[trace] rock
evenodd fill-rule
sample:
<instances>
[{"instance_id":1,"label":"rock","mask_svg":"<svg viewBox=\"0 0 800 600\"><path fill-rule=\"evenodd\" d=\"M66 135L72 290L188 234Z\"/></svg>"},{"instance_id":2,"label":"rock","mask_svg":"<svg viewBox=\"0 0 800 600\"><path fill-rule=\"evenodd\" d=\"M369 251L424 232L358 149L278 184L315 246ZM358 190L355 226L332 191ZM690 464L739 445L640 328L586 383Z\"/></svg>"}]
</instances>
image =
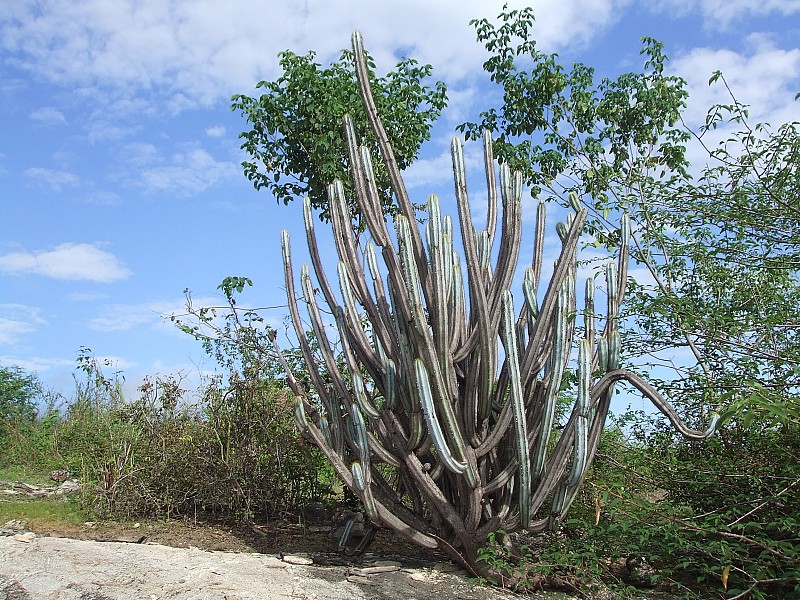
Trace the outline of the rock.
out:
<instances>
[{"instance_id":1,"label":"rock","mask_svg":"<svg viewBox=\"0 0 800 600\"><path fill-rule=\"evenodd\" d=\"M359 568L351 568L348 572L349 574L357 576L365 577L376 574L394 572L400 570L401 566L389 565L384 566L374 566Z\"/></svg>"},{"instance_id":2,"label":"rock","mask_svg":"<svg viewBox=\"0 0 800 600\"><path fill-rule=\"evenodd\" d=\"M15 540L26 543L30 543L36 536L36 534L32 532L26 532L24 533L15 534L13 537Z\"/></svg>"},{"instance_id":3,"label":"rock","mask_svg":"<svg viewBox=\"0 0 800 600\"><path fill-rule=\"evenodd\" d=\"M74 479L70 479L63 482L53 493L56 495L66 495L75 493L80 491L80 485L78 481Z\"/></svg>"},{"instance_id":4,"label":"rock","mask_svg":"<svg viewBox=\"0 0 800 600\"><path fill-rule=\"evenodd\" d=\"M312 565L313 561L310 557L301 555L284 555L282 559L285 563L293 565Z\"/></svg>"},{"instance_id":5,"label":"rock","mask_svg":"<svg viewBox=\"0 0 800 600\"><path fill-rule=\"evenodd\" d=\"M347 575L347 581L358 584L371 586L375 583L367 577L353 574L355 575Z\"/></svg>"}]
</instances>

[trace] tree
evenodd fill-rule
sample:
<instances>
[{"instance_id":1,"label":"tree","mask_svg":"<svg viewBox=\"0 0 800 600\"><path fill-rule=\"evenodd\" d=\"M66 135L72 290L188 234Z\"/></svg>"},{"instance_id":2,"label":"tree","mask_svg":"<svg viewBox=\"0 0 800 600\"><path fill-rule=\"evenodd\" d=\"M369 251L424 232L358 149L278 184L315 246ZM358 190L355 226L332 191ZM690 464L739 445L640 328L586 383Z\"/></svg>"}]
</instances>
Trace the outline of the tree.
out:
<instances>
[{"instance_id":1,"label":"tree","mask_svg":"<svg viewBox=\"0 0 800 600\"><path fill-rule=\"evenodd\" d=\"M43 388L37 377L17 367L8 367L2 366L0 370L0 450L9 441L9 437L14 433L34 424L37 416L37 399L42 398Z\"/></svg>"},{"instance_id":2,"label":"tree","mask_svg":"<svg viewBox=\"0 0 800 600\"><path fill-rule=\"evenodd\" d=\"M644 37L644 71L594 82L593 69L578 63L568 71L558 64L556 56L539 52L531 36L532 10L502 12L499 27L487 20L473 21L479 39L492 54L483 67L504 90L502 107L482 113L479 123L466 123L459 128L475 140L486 127L496 133L494 148L500 159L521 171L535 194L543 188L566 204L570 192L579 196L592 214L587 227L599 246L614 244L620 234L614 220L624 210L633 219L632 259L648 269L651 281L633 282L622 313L627 316L626 344L629 358L647 362L642 368L673 367L673 377L661 380L659 387L697 417L720 405L730 407L724 417L731 418L748 405L782 420L800 418L797 399L800 380L800 349L798 331L800 220L798 161L800 154L798 123L786 123L774 130L763 124L749 126L747 108L731 94L731 104L712 106L700 131L692 131L681 118L688 96L683 78L665 74L667 59L661 43ZM692 140L706 150L709 164L698 168L687 163L686 148ZM733 125L735 131L718 146L705 146L706 135L719 127ZM692 357L679 363L670 362L670 353L688 348ZM714 73L709 83L725 83L722 73Z\"/></svg>"},{"instance_id":3,"label":"tree","mask_svg":"<svg viewBox=\"0 0 800 600\"><path fill-rule=\"evenodd\" d=\"M785 597L799 591L796 521L800 482L795 452L800 424L800 346L798 314L800 303L800 123L751 124L748 107L737 99L720 72L712 73L708 85L725 85L731 102L710 107L704 124L694 131L682 118L688 99L683 78L668 75L662 44L644 37L644 70L594 82L594 70L579 63L567 71L554 56L540 53L529 33L534 13L524 10L501 13L499 26L484 20L472 22L491 55L484 66L504 92L502 106L482 113L480 121L460 127L471 138L477 138L485 127L492 129L499 159L520 169L535 193L544 189L566 205L574 193L590 212L587 228L598 247L614 246L621 234L615 221L622 210L632 217L631 258L647 270L648 276L631 284L620 314L625 360L640 372L660 367L660 380L649 377L690 423L698 423L719 406L728 424L710 444L680 444L666 423L632 426L633 435L651 457L652 485L667 497L648 512L660 515L664 542L658 553L671 556L682 573L707 579L710 575L735 597ZM637 536L652 547L654 528L636 516L618 523L629 549ZM689 143L705 151L705 164L691 165L686 158ZM643 465L634 461L626 466L634 471ZM631 454L639 460L639 446Z\"/></svg>"},{"instance_id":4,"label":"tree","mask_svg":"<svg viewBox=\"0 0 800 600\"><path fill-rule=\"evenodd\" d=\"M261 81L256 87L265 91L259 98L239 94L232 97L232 110L240 111L252 129L241 134L242 146L252 159L243 163L245 174L257 189L265 188L286 205L297 197L310 196L312 208L319 209L321 218L329 220L327 186L335 180L349 181L349 161L341 130L343 115L350 114L360 138L364 140L366 150L375 156L377 145L360 102L354 72L352 52L343 51L338 61L325 68L314 61L314 51L302 56L286 50L279 55L282 75L274 81ZM386 121L386 133L396 154L395 158L402 170L416 158L421 144L430 138L430 127L447 103L446 88L442 82L427 84L433 70L430 65L420 65L413 59L405 58L399 61L394 70L381 77L375 76L373 59L369 58L370 76L378 107ZM396 204L386 172L376 160L375 182L384 212L391 212Z\"/></svg>"}]
</instances>

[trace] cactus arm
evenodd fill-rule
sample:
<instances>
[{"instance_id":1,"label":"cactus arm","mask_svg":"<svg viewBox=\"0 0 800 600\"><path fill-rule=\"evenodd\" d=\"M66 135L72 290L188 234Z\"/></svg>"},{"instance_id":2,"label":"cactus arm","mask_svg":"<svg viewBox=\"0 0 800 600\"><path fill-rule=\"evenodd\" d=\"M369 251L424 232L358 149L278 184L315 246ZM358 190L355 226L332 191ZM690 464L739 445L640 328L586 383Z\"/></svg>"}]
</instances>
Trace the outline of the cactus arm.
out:
<instances>
[{"instance_id":1,"label":"cactus arm","mask_svg":"<svg viewBox=\"0 0 800 600\"><path fill-rule=\"evenodd\" d=\"M416 214L410 199L387 134L379 115L372 94L368 68L360 32L355 31L352 36L352 44L356 69L356 74L363 105L385 163L386 168L402 214L411 222L415 221ZM430 297L430 283L421 236L415 227L412 233L412 244L415 258L426 298Z\"/></svg>"},{"instance_id":2,"label":"cactus arm","mask_svg":"<svg viewBox=\"0 0 800 600\"><path fill-rule=\"evenodd\" d=\"M555 312L563 283L574 266L568 259L574 254L588 212L584 208L575 218L563 243L561 252L539 310L539 315L531 332L527 350L521 365L521 373L527 377L531 377L539 370L532 368L542 357L545 339L548 333L548 329Z\"/></svg>"},{"instance_id":3,"label":"cactus arm","mask_svg":"<svg viewBox=\"0 0 800 600\"><path fill-rule=\"evenodd\" d=\"M431 269L433 289L432 299L434 303L428 305L428 315L432 325L438 360L441 365L447 365L450 361L449 341L450 317L450 306L448 302L449 288L449 283L452 279L452 261L450 252L446 246L438 199L435 195L431 195L428 202L428 221L426 229L428 240L429 253L431 258Z\"/></svg>"},{"instance_id":4,"label":"cactus arm","mask_svg":"<svg viewBox=\"0 0 800 600\"><path fill-rule=\"evenodd\" d=\"M526 417L519 366L515 330L515 318L512 295L507 289L503 294L503 336L510 383L510 401L513 411L516 439L517 459L519 470L519 506L521 523L523 528L529 526L531 517L530 506L531 468L529 454Z\"/></svg>"},{"instance_id":5,"label":"cactus arm","mask_svg":"<svg viewBox=\"0 0 800 600\"><path fill-rule=\"evenodd\" d=\"M342 293L344 322L346 326L346 332L354 350L375 380L379 380L382 374L381 361L376 351L372 346L364 330L361 319L357 311L352 289L346 267L343 262L339 262L337 269L341 293Z\"/></svg>"},{"instance_id":6,"label":"cactus arm","mask_svg":"<svg viewBox=\"0 0 800 600\"><path fill-rule=\"evenodd\" d=\"M486 230L489 240L489 245L492 247L496 229L497 215L497 195L495 179L495 171L491 133L488 129L484 130L482 138L483 144L484 166L486 175L487 193L487 223Z\"/></svg>"},{"instance_id":7,"label":"cactus arm","mask_svg":"<svg viewBox=\"0 0 800 600\"><path fill-rule=\"evenodd\" d=\"M367 227L376 243L380 246L386 246L390 244L390 240L385 222L382 218L383 212L380 202L372 171L371 164L365 164L364 159L369 157L368 153L362 154L362 150L359 146L353 120L350 114L346 114L343 119L344 138L347 146L350 168L350 176L360 210L360 214L365 220Z\"/></svg>"},{"instance_id":8,"label":"cactus arm","mask_svg":"<svg viewBox=\"0 0 800 600\"><path fill-rule=\"evenodd\" d=\"M291 257L290 241L289 232L283 229L281 237L285 282L290 318L300 345L301 353L306 364L312 384L326 407L334 405L325 392L325 386L320 374L318 365L305 336L297 304L297 297L295 291Z\"/></svg>"},{"instance_id":9,"label":"cactus arm","mask_svg":"<svg viewBox=\"0 0 800 600\"><path fill-rule=\"evenodd\" d=\"M502 311L502 293L509 288L515 272L519 257L521 233L521 209L522 177L519 172L512 172L508 164L503 164L500 171L501 193L503 212L503 222L496 268L493 278L490 311L495 316L493 320L493 329L498 328L494 323L499 321Z\"/></svg>"},{"instance_id":10,"label":"cactus arm","mask_svg":"<svg viewBox=\"0 0 800 600\"><path fill-rule=\"evenodd\" d=\"M334 296L320 259L318 246L315 233L313 217L310 198L307 195L303 200L303 211L305 228L308 248L315 274L321 290L328 306L335 306L337 302Z\"/></svg>"},{"instance_id":11,"label":"cactus arm","mask_svg":"<svg viewBox=\"0 0 800 600\"><path fill-rule=\"evenodd\" d=\"M431 390L428 374L422 359L415 359L415 375L418 392L427 426L438 455L443 464L452 472L456 474L463 474L467 467L466 463L455 458L448 445L440 425L434 406L433 394Z\"/></svg>"},{"instance_id":12,"label":"cactus arm","mask_svg":"<svg viewBox=\"0 0 800 600\"><path fill-rule=\"evenodd\" d=\"M587 466L588 450L588 425L591 370L591 348L590 343L586 338L579 341L579 364L578 369L579 379L576 403L574 409L576 414L574 428L574 457L570 473L567 482L567 487L576 487L581 482Z\"/></svg>"},{"instance_id":13,"label":"cactus arm","mask_svg":"<svg viewBox=\"0 0 800 600\"><path fill-rule=\"evenodd\" d=\"M542 418L538 434L538 443L532 459L534 473L537 478L542 477L548 444L550 440L557 401L561 386L565 366L569 357L569 341L567 337L569 307L569 280L565 278L561 289L553 327L555 332L548 364L548 380L546 386L545 401Z\"/></svg>"},{"instance_id":14,"label":"cactus arm","mask_svg":"<svg viewBox=\"0 0 800 600\"><path fill-rule=\"evenodd\" d=\"M698 440L704 440L710 438L715 432L719 417L717 413L713 414L708 427L704 430L695 430L685 425L676 411L672 406L656 389L636 374L625 369L616 369L605 374L594 386L592 390L592 396L605 394L613 383L619 381L626 381L642 393L660 412L666 416L676 430L687 439Z\"/></svg>"},{"instance_id":15,"label":"cactus arm","mask_svg":"<svg viewBox=\"0 0 800 600\"><path fill-rule=\"evenodd\" d=\"M533 258L532 263L534 292L538 292L541 275L544 250L545 227L546 221L546 206L544 202L540 201L537 206L535 232L533 251Z\"/></svg>"},{"instance_id":16,"label":"cactus arm","mask_svg":"<svg viewBox=\"0 0 800 600\"><path fill-rule=\"evenodd\" d=\"M477 420L484 420L489 414L492 379L494 375L491 369L496 360L492 360L491 318L477 251L475 233L471 218L466 183L463 148L460 138L455 137L451 145L451 152L455 185L455 189L469 285L471 320L474 328L470 335L476 335L477 349L477 368L471 367L477 379L477 396L474 401L467 394L467 402L477 402ZM467 427L472 430L473 421L470 417ZM475 409L468 405L466 414ZM454 361L458 362L463 358L459 355Z\"/></svg>"}]
</instances>

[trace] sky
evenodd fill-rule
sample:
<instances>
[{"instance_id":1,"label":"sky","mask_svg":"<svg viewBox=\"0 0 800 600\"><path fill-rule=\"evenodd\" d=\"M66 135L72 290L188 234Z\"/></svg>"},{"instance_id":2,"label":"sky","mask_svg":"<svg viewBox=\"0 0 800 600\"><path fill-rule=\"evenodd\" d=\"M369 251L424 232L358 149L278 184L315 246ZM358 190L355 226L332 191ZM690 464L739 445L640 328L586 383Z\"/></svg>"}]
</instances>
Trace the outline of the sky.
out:
<instances>
[{"instance_id":1,"label":"sky","mask_svg":"<svg viewBox=\"0 0 800 600\"><path fill-rule=\"evenodd\" d=\"M184 289L190 289L195 306L219 306L224 300L216 288L225 276L248 276L255 283L241 301L260 308L269 323L282 328L287 313L280 254L280 230L288 229L302 253L302 204L279 205L266 191L256 191L242 174L239 135L246 123L229 107L235 93L254 94L257 81L277 78L279 51L316 52L318 63L327 64L349 45L352 30L359 29L380 70L388 71L402 55L433 65L435 78L447 83L450 102L406 178L413 198L421 202L433 191L440 194L445 212L453 212L449 144L458 123L475 120L500 97L481 67L487 56L468 21L496 17L506 0L369 0L171 0L17 0L0 5L0 365L23 367L69 398L78 354L84 347L123 376L130 397L144 377L180 373L189 389L216 368L197 341L177 330L167 317L185 312ZM559 53L563 63L584 62L608 77L640 68L641 35L661 39L671 60L669 70L687 79L691 98L686 120L698 125L710 103L725 99L723 88L707 86L710 75L719 68L741 102L750 104L752 120L778 124L800 118L800 22L800 0L547 0L509 3L510 8L532 5L537 18L534 35L543 51ZM468 165L476 182L482 179L478 148L467 147Z\"/></svg>"}]
</instances>

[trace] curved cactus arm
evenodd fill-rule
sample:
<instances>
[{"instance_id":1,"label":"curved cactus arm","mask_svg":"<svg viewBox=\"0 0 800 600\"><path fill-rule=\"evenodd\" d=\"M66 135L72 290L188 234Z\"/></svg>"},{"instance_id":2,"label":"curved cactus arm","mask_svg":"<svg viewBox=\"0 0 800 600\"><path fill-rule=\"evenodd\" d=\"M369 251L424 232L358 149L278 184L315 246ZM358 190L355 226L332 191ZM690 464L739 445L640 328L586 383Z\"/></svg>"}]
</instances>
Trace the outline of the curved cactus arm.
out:
<instances>
[{"instance_id":1,"label":"curved cactus arm","mask_svg":"<svg viewBox=\"0 0 800 600\"><path fill-rule=\"evenodd\" d=\"M533 248L533 252L532 267L534 275L533 279L534 287L534 291L538 293L538 289L541 275L544 251L544 245L546 218L546 206L544 202L540 200L537 206L534 243Z\"/></svg>"},{"instance_id":2,"label":"curved cactus arm","mask_svg":"<svg viewBox=\"0 0 800 600\"><path fill-rule=\"evenodd\" d=\"M539 312L536 277L535 272L533 268L527 268L524 275L523 282L523 292L526 304L525 305L528 317L532 321L538 317Z\"/></svg>"},{"instance_id":3,"label":"curved cactus arm","mask_svg":"<svg viewBox=\"0 0 800 600\"><path fill-rule=\"evenodd\" d=\"M439 458L449 471L459 475L464 474L467 468L466 462L455 457L447 443L434 407L434 401L428 374L422 359L415 359L415 375L418 392L428 430L431 436Z\"/></svg>"},{"instance_id":4,"label":"curved cactus arm","mask_svg":"<svg viewBox=\"0 0 800 600\"><path fill-rule=\"evenodd\" d=\"M327 397L325 385L320 374L319 366L307 341L297 305L297 297L295 291L291 257L290 240L288 231L283 230L281 235L282 255L284 266L285 284L291 321L296 334L303 358L307 366L312 385L317 391L327 410L333 406L333 402Z\"/></svg>"},{"instance_id":5,"label":"curved cactus arm","mask_svg":"<svg viewBox=\"0 0 800 600\"><path fill-rule=\"evenodd\" d=\"M307 195L303 200L303 211L307 242L312 263L317 280L326 302L331 307L337 304L320 258L314 227L314 223L310 198Z\"/></svg>"},{"instance_id":6,"label":"curved cactus arm","mask_svg":"<svg viewBox=\"0 0 800 600\"><path fill-rule=\"evenodd\" d=\"M470 366L474 381L477 385L477 420L484 420L489 415L492 381L494 375L493 368L497 363L493 334L492 324L489 303L480 264L480 258L477 251L477 242L471 218L466 183L466 175L463 152L463 146L460 138L454 137L451 146L451 151L456 195L468 280L472 329L470 337L475 338L477 354L475 366ZM460 352L454 358L454 362L459 362L467 357ZM467 426L472 430L473 424L470 418ZM471 346L472 339L466 342L465 346ZM469 394L466 402L473 402Z\"/></svg>"},{"instance_id":7,"label":"curved cactus arm","mask_svg":"<svg viewBox=\"0 0 800 600\"><path fill-rule=\"evenodd\" d=\"M378 263L374 245L370 239L366 245L364 255L373 284L373 292L376 302L378 315L377 322L373 324L373 330L377 336L377 340L390 355L395 356L399 350L391 307L387 297L384 283Z\"/></svg>"},{"instance_id":8,"label":"curved cactus arm","mask_svg":"<svg viewBox=\"0 0 800 600\"><path fill-rule=\"evenodd\" d=\"M618 329L618 317L621 298L617 293L618 289L617 265L614 263L607 263L605 272L606 276L607 300L607 316L606 333Z\"/></svg>"},{"instance_id":9,"label":"curved cactus arm","mask_svg":"<svg viewBox=\"0 0 800 600\"><path fill-rule=\"evenodd\" d=\"M353 350L370 373L374 380L379 381L383 372L382 363L377 352L373 347L364 330L363 323L355 305L355 300L346 267L342 261L337 264L337 270L342 298L344 306L343 310L345 329L339 333L341 339L347 338ZM356 369L355 362L350 367Z\"/></svg>"},{"instance_id":10,"label":"curved cactus arm","mask_svg":"<svg viewBox=\"0 0 800 600\"><path fill-rule=\"evenodd\" d=\"M383 211L375 181L371 163L365 163L363 159L369 160L369 153L363 153L356 135L354 123L350 114L345 114L343 121L344 138L347 146L350 168L350 176L354 188L356 200L360 209L360 215L364 220L373 238L379 246L385 246L391 243L383 216Z\"/></svg>"},{"instance_id":11,"label":"curved cactus arm","mask_svg":"<svg viewBox=\"0 0 800 600\"><path fill-rule=\"evenodd\" d=\"M451 362L457 362L454 357L458 348L464 344L468 335L467 331L468 321L467 323L466 304L460 258L456 251L451 251L452 272L453 276L452 281L450 295L452 299L451 337L449 347L451 355Z\"/></svg>"},{"instance_id":12,"label":"curved cactus arm","mask_svg":"<svg viewBox=\"0 0 800 600\"><path fill-rule=\"evenodd\" d=\"M361 32L355 31L352 36L352 44L356 69L356 76L362 101L385 163L386 168L402 214L411 222L415 221L416 213L410 200L393 151L373 98ZM418 231L415 227L412 236L412 245L425 296L430 297L430 282L421 237Z\"/></svg>"},{"instance_id":13,"label":"curved cactus arm","mask_svg":"<svg viewBox=\"0 0 800 600\"><path fill-rule=\"evenodd\" d=\"M526 417L518 359L518 352L515 331L515 315L512 295L507 289L503 294L503 327L502 331L509 376L510 390L510 401L513 408L516 439L517 460L519 469L519 503L520 517L523 528L529 526L531 517L530 508L531 467L530 463Z\"/></svg>"},{"instance_id":14,"label":"curved cactus arm","mask_svg":"<svg viewBox=\"0 0 800 600\"><path fill-rule=\"evenodd\" d=\"M450 317L450 307L448 302L449 290L449 284L452 280L452 263L450 251L446 245L438 198L434 195L430 195L428 202L428 219L426 230L430 258L433 292L432 298L433 303L428 305L428 316L432 326L439 364L447 364L450 360L449 343Z\"/></svg>"},{"instance_id":15,"label":"curved cactus arm","mask_svg":"<svg viewBox=\"0 0 800 600\"><path fill-rule=\"evenodd\" d=\"M392 342L389 332L390 328L388 321L382 319L385 315L380 309L376 301L372 296L366 283L364 271L358 259L355 240L350 221L342 184L338 181L328 188L331 208L331 217L337 249L340 259L340 268L343 264L349 286L349 298L346 302L346 314L354 333L355 348L373 374L381 369L360 324L356 325L360 320L357 315L354 299L364 308L375 333L384 347L388 347ZM340 272L339 277L341 287L342 277Z\"/></svg>"},{"instance_id":16,"label":"curved cactus arm","mask_svg":"<svg viewBox=\"0 0 800 600\"><path fill-rule=\"evenodd\" d=\"M311 282L308 264L301 267L301 285L308 313L310 317L313 331L316 337L325 366L334 386L336 393L341 397L349 397L346 385L340 374L318 307ZM326 406L326 411L332 412L332 407Z\"/></svg>"},{"instance_id":17,"label":"curved cactus arm","mask_svg":"<svg viewBox=\"0 0 800 600\"><path fill-rule=\"evenodd\" d=\"M594 344L596 334L595 327L595 287L593 278L588 278L585 283L584 312L584 337L589 343L591 349Z\"/></svg>"},{"instance_id":18,"label":"curved cactus arm","mask_svg":"<svg viewBox=\"0 0 800 600\"><path fill-rule=\"evenodd\" d=\"M494 315L493 324L498 322L502 313L502 293L508 289L515 273L519 257L522 224L521 211L522 179L521 173L512 171L508 165L503 164L500 171L501 194L503 210L503 220L496 266L492 282L491 302L490 311Z\"/></svg>"},{"instance_id":19,"label":"curved cactus arm","mask_svg":"<svg viewBox=\"0 0 800 600\"><path fill-rule=\"evenodd\" d=\"M407 513L403 506L396 503L387 505L386 499L377 499L373 497L376 518L375 522L380 523L390 528L409 540L425 548L438 548L439 541L421 530L419 525L415 526L417 519L409 519L410 523L399 516ZM337 475L341 478L345 485L351 489L358 489L353 477L352 468L345 463L341 456L325 445L325 441L321 431L312 423L308 423L306 430L314 442L322 451L328 459Z\"/></svg>"},{"instance_id":20,"label":"curved cactus arm","mask_svg":"<svg viewBox=\"0 0 800 600\"><path fill-rule=\"evenodd\" d=\"M719 419L719 413L713 413L708 427L704 430L697 430L688 428L667 399L662 396L656 389L636 374L625 369L618 369L607 373L592 388L592 396L601 395L607 393L612 384L618 381L626 381L642 393L660 412L666 416L674 428L682 435L688 439L703 440L710 438L715 432Z\"/></svg>"},{"instance_id":21,"label":"curved cactus arm","mask_svg":"<svg viewBox=\"0 0 800 600\"><path fill-rule=\"evenodd\" d=\"M352 427L351 438L358 457L361 462L368 471L370 455L366 424L358 404L353 403L350 408L350 424Z\"/></svg>"},{"instance_id":22,"label":"curved cactus arm","mask_svg":"<svg viewBox=\"0 0 800 600\"><path fill-rule=\"evenodd\" d=\"M360 373L356 371L352 371L351 374L353 393L356 399L357 404L362 411L367 414L369 418L374 419L380 418L380 413L377 408L373 405L372 401L368 398L363 379Z\"/></svg>"},{"instance_id":23,"label":"curved cactus arm","mask_svg":"<svg viewBox=\"0 0 800 600\"><path fill-rule=\"evenodd\" d=\"M359 263L354 230L348 207L343 185L341 181L337 180L327 187L333 236L339 258L346 266L353 288L355 296L362 305L371 299L366 283L361 275L362 269Z\"/></svg>"}]
</instances>

